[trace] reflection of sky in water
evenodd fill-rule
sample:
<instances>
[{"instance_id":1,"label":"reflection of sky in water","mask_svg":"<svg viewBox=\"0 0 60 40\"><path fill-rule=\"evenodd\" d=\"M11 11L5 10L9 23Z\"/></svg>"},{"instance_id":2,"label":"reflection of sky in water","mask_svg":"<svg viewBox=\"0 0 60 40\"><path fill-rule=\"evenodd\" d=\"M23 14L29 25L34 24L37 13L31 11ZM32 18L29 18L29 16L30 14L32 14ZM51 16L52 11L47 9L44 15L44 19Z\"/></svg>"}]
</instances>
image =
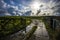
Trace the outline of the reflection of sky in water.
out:
<instances>
[{"instance_id":1,"label":"reflection of sky in water","mask_svg":"<svg viewBox=\"0 0 60 40\"><path fill-rule=\"evenodd\" d=\"M0 16L3 15L4 17L4 14L8 15L13 15L11 16L18 15L16 16L23 15L23 16L26 15L24 16L29 15L27 16L32 15L33 16L32 12L30 15L30 13L28 14L26 14L27 12L32 11L34 14L35 16L37 12L37 10L41 10L41 13L40 11L39 15L43 15L45 12L47 16L48 12L50 16L51 15L60 15L60 1L58 0L8 0L10 1L6 0L0 0L0 10L3 10L1 11L5 10L7 12L3 14L3 11L2 14ZM13 11L8 11L8 9L12 10ZM6 13L7 13L8 14L6 14Z\"/></svg>"},{"instance_id":2,"label":"reflection of sky in water","mask_svg":"<svg viewBox=\"0 0 60 40\"><path fill-rule=\"evenodd\" d=\"M40 38L40 40L44 39L43 40L46 40L49 39L49 36L44 24L44 23L41 21L40 20L35 20L31 24L27 26L26 31L29 32L29 30L31 30L35 23L38 22L37 28L36 31L34 33L37 39L38 40L38 38ZM35 21L37 21L35 22ZM47 37L46 37L47 36ZM38 38L37 37L38 37Z\"/></svg>"}]
</instances>

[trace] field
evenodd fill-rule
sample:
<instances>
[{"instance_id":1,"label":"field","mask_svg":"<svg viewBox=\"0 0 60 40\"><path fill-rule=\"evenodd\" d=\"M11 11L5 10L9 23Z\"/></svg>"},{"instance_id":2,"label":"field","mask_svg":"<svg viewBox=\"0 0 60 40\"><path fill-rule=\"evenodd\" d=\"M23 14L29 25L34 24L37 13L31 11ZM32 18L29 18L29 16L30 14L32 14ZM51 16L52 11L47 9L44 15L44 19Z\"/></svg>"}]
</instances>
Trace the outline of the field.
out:
<instances>
[{"instance_id":1,"label":"field","mask_svg":"<svg viewBox=\"0 0 60 40\"><path fill-rule=\"evenodd\" d=\"M5 17L0 17L0 38L2 38L15 33L21 30L22 30L26 31L26 27L30 24L31 24L32 20L35 19L41 20L45 23L46 27L47 30L50 38L50 40L59 40L60 38L59 39L60 35L60 26L58 29L56 26L55 30L51 28L51 24L49 23L52 22L48 19L52 18L58 20L60 23L60 21L59 17L51 16L52 17L46 16L47 17L43 16L39 16L41 17L35 16L36 17L32 16L31 17L29 16L22 16L24 17L20 16L3 16ZM30 35L32 34L28 34L28 33L32 33L30 32L34 33L31 31L27 33L29 36ZM37 29L33 30L34 31ZM33 27L33 29L34 29L34 28Z\"/></svg>"}]
</instances>

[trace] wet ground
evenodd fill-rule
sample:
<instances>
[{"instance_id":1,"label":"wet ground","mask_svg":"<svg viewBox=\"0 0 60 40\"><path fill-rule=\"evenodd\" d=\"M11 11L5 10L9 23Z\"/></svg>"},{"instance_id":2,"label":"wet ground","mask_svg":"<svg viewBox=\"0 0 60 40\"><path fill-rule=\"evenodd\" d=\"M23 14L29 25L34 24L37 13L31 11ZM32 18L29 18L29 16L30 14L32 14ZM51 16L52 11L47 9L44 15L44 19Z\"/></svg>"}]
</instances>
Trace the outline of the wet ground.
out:
<instances>
[{"instance_id":1,"label":"wet ground","mask_svg":"<svg viewBox=\"0 0 60 40\"><path fill-rule=\"evenodd\" d=\"M32 36L29 40L49 40L49 36L47 31L45 27L45 25L41 20L37 20L35 19L31 21L33 22L32 23L26 27L26 32L28 32L33 26L37 25L38 28L36 30ZM24 32L20 31L16 33L9 36L4 39L5 40L22 40L25 36L26 33L23 31Z\"/></svg>"}]
</instances>

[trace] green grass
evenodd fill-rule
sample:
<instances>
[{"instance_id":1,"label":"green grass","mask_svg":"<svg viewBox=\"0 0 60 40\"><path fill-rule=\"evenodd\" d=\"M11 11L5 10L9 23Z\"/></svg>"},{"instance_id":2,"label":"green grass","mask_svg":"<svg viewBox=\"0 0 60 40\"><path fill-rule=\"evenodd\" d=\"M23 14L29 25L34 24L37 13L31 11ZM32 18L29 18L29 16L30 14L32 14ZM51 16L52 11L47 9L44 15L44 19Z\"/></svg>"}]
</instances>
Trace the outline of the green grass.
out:
<instances>
[{"instance_id":1,"label":"green grass","mask_svg":"<svg viewBox=\"0 0 60 40\"><path fill-rule=\"evenodd\" d=\"M21 17L11 17L7 16L9 17L0 17L0 37L4 37L8 35L12 34L18 31L25 29L27 26L28 25L31 23L31 19ZM22 20L20 19L22 18Z\"/></svg>"},{"instance_id":2,"label":"green grass","mask_svg":"<svg viewBox=\"0 0 60 40\"><path fill-rule=\"evenodd\" d=\"M26 25L28 25L32 22L31 19L39 19L39 20L44 17L40 16L42 17L34 16L2 16L4 17L0 17L0 37L4 37L14 33L18 31L22 30L28 26Z\"/></svg>"},{"instance_id":3,"label":"green grass","mask_svg":"<svg viewBox=\"0 0 60 40\"><path fill-rule=\"evenodd\" d=\"M60 40L59 36L60 38L60 28L58 28L54 30L50 28L50 24L45 20L46 16L44 19L42 19L45 24L47 30L49 35L50 40Z\"/></svg>"},{"instance_id":4,"label":"green grass","mask_svg":"<svg viewBox=\"0 0 60 40\"><path fill-rule=\"evenodd\" d=\"M47 20L45 20L47 16L46 17L44 16L3 16L5 17L0 17L0 37L4 37L8 35L12 34L21 30L25 29L27 26L28 25L32 22L31 19L36 19L41 20L45 23L46 27L47 30L50 38L50 40L58 40L60 36L60 28L57 28L54 32L50 27L50 26L48 22L45 21ZM29 37L30 37L35 29L36 28L32 28L33 31L28 32L27 35Z\"/></svg>"}]
</instances>

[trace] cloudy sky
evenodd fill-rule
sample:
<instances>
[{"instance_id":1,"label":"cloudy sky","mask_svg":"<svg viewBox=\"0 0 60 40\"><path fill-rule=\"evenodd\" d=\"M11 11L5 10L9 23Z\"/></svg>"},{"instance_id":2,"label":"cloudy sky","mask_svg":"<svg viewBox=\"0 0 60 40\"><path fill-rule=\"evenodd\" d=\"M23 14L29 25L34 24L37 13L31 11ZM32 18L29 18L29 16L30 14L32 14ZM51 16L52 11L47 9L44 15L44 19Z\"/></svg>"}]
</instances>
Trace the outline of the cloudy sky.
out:
<instances>
[{"instance_id":1,"label":"cloudy sky","mask_svg":"<svg viewBox=\"0 0 60 40\"><path fill-rule=\"evenodd\" d=\"M0 0L0 16L41 16L45 15L48 16L46 15L53 16L51 15L55 16L53 15L57 16L60 16L60 1L58 0Z\"/></svg>"}]
</instances>

